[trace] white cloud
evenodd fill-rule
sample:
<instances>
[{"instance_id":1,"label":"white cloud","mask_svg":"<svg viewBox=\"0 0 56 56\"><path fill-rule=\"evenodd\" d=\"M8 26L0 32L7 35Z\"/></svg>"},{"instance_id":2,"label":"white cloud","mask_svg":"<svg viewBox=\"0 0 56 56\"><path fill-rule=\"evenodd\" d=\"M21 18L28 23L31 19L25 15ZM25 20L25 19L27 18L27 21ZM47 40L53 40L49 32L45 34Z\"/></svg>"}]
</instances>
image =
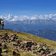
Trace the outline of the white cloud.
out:
<instances>
[{"instance_id":1,"label":"white cloud","mask_svg":"<svg viewBox=\"0 0 56 56\"><path fill-rule=\"evenodd\" d=\"M50 16L46 14L45 16L44 14L45 19L48 19L49 17Z\"/></svg>"},{"instance_id":2,"label":"white cloud","mask_svg":"<svg viewBox=\"0 0 56 56\"><path fill-rule=\"evenodd\" d=\"M24 21L22 20L29 20L30 19L29 16L23 15L25 16L20 16L19 15L18 20Z\"/></svg>"},{"instance_id":3,"label":"white cloud","mask_svg":"<svg viewBox=\"0 0 56 56\"><path fill-rule=\"evenodd\" d=\"M28 15L18 16L14 16L10 14L6 16L0 16L0 18L4 18L4 20L11 21L18 21L31 20L35 20L40 19L43 20L41 19L48 20L49 19L56 20L56 14L51 14L39 15L27 16Z\"/></svg>"},{"instance_id":4,"label":"white cloud","mask_svg":"<svg viewBox=\"0 0 56 56\"><path fill-rule=\"evenodd\" d=\"M41 15L40 14L39 19L45 19L44 16L45 15Z\"/></svg>"},{"instance_id":5,"label":"white cloud","mask_svg":"<svg viewBox=\"0 0 56 56\"><path fill-rule=\"evenodd\" d=\"M52 18L53 16L53 14L49 14L49 18Z\"/></svg>"},{"instance_id":6,"label":"white cloud","mask_svg":"<svg viewBox=\"0 0 56 56\"><path fill-rule=\"evenodd\" d=\"M38 19L40 17L37 15L33 15L35 16L31 16L30 19L33 20Z\"/></svg>"}]
</instances>

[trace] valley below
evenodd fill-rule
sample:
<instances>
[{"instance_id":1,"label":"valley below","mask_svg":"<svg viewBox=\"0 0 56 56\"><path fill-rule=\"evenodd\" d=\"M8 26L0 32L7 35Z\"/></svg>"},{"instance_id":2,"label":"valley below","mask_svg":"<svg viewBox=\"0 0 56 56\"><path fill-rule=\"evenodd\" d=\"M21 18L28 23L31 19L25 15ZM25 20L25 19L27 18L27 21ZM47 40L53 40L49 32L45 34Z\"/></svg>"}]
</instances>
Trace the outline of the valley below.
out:
<instances>
[{"instance_id":1,"label":"valley below","mask_svg":"<svg viewBox=\"0 0 56 56\"><path fill-rule=\"evenodd\" d=\"M29 33L35 35L39 36L40 37L41 37L52 40L56 41L56 23L54 22L47 22L49 21L45 22L39 22L37 21L36 23L32 23L20 22L5 22L5 29L10 29L14 31L21 32Z\"/></svg>"}]
</instances>

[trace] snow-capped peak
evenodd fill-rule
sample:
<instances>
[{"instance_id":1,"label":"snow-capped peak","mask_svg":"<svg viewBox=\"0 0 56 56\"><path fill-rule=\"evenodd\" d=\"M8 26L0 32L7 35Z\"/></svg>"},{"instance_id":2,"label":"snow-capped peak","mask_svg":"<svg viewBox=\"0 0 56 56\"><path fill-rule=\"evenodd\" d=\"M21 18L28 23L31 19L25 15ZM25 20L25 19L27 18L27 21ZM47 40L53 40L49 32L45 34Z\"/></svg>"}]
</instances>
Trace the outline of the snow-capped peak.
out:
<instances>
[{"instance_id":1,"label":"snow-capped peak","mask_svg":"<svg viewBox=\"0 0 56 56\"><path fill-rule=\"evenodd\" d=\"M34 21L32 22L36 21L34 22L39 21L45 21L49 20L52 21L50 20L56 21L56 14L51 14L41 15L37 15L29 16L25 15L21 16L15 16L17 15L14 16L10 14L6 15L8 16L0 16L0 18L2 18L6 21L15 22L13 21L18 21L25 22L23 21L28 22L29 21L30 22Z\"/></svg>"}]
</instances>

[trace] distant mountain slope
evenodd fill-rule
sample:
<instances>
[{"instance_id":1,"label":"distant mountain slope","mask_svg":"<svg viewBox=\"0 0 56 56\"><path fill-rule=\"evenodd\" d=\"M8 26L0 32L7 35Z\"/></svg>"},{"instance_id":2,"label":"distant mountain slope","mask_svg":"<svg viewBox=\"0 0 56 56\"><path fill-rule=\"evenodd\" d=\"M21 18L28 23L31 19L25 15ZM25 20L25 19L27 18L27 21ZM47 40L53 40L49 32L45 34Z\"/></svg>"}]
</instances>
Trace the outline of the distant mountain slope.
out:
<instances>
[{"instance_id":1,"label":"distant mountain slope","mask_svg":"<svg viewBox=\"0 0 56 56\"><path fill-rule=\"evenodd\" d=\"M17 21L19 22L5 22L5 29L9 29L19 32L25 32L36 35L42 37L52 40L55 40L56 42L56 23L46 22L35 22L35 24L32 23L32 24L25 23L21 22Z\"/></svg>"}]
</instances>

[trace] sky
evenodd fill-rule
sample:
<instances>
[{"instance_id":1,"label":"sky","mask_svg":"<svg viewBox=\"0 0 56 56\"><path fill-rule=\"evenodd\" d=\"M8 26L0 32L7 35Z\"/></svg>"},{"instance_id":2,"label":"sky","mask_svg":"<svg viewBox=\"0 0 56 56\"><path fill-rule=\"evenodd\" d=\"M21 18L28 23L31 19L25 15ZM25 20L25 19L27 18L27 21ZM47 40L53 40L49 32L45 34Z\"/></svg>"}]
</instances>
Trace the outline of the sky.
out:
<instances>
[{"instance_id":1,"label":"sky","mask_svg":"<svg viewBox=\"0 0 56 56\"><path fill-rule=\"evenodd\" d=\"M0 0L0 15L5 14L3 15L10 13L14 15L30 15L43 14L47 14L51 13L52 14L56 13L56 0Z\"/></svg>"}]
</instances>

